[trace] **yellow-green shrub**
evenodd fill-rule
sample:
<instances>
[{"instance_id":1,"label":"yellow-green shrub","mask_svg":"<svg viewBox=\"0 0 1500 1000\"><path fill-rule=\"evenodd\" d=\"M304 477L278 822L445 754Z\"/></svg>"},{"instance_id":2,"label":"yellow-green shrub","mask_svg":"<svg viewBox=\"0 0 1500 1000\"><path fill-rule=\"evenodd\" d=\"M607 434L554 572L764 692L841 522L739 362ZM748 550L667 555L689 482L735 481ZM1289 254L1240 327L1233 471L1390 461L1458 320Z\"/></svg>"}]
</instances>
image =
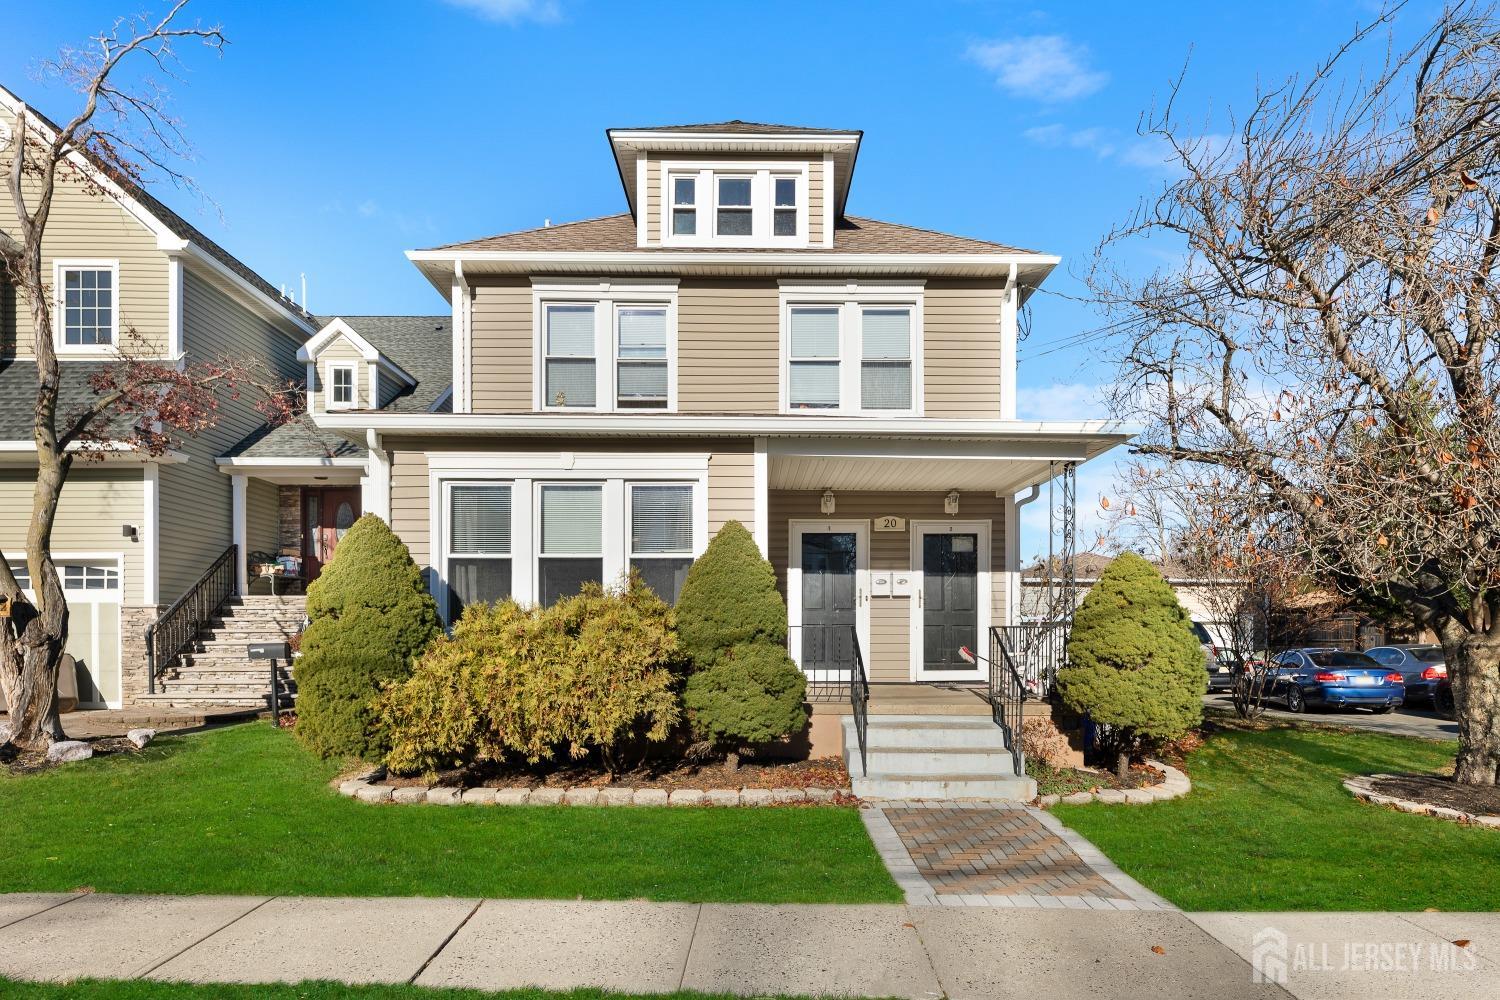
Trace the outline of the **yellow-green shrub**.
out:
<instances>
[{"instance_id":1,"label":"yellow-green shrub","mask_svg":"<svg viewBox=\"0 0 1500 1000\"><path fill-rule=\"evenodd\" d=\"M381 727L392 747L385 761L397 773L427 771L468 761L498 760L512 753L533 762L549 760L562 751L578 759L597 749L610 770L619 769L625 752L642 741L665 741L681 715L676 689L681 660L668 606L634 577L622 592L607 592L595 585L548 608L524 608L512 601L468 607L450 638L437 641L420 662L411 678L387 690L378 703Z\"/></svg>"}]
</instances>

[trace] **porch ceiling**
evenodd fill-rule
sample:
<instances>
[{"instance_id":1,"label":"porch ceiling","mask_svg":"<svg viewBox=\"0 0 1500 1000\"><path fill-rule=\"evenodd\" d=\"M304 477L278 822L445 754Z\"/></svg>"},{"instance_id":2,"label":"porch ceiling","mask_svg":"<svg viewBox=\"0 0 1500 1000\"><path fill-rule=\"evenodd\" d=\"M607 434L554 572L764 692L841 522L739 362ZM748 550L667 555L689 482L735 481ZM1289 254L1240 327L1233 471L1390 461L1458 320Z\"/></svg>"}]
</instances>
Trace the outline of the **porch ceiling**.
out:
<instances>
[{"instance_id":1,"label":"porch ceiling","mask_svg":"<svg viewBox=\"0 0 1500 1000\"><path fill-rule=\"evenodd\" d=\"M1008 494L1049 479L1054 472L1046 460L858 457L774 456L769 460L769 486L773 489L798 490L903 491L991 491Z\"/></svg>"}]
</instances>

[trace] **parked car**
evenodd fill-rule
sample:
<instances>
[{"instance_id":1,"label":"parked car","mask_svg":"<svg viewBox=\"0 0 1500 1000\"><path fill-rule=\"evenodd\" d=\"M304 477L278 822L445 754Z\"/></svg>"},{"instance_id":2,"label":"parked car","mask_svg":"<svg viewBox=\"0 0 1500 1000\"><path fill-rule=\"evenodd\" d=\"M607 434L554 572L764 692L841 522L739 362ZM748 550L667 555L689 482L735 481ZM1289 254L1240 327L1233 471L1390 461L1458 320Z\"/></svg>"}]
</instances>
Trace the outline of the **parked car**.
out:
<instances>
[{"instance_id":1,"label":"parked car","mask_svg":"<svg viewBox=\"0 0 1500 1000\"><path fill-rule=\"evenodd\" d=\"M1202 623L1193 620L1190 625L1203 650L1208 678L1208 688L1210 692L1229 691L1233 689L1234 682L1233 657L1227 655L1227 651L1219 651L1211 635Z\"/></svg>"},{"instance_id":2,"label":"parked car","mask_svg":"<svg viewBox=\"0 0 1500 1000\"><path fill-rule=\"evenodd\" d=\"M1445 718L1452 719L1456 717L1456 707L1452 687L1451 678L1445 675L1434 684L1434 701L1436 711Z\"/></svg>"},{"instance_id":3,"label":"parked car","mask_svg":"<svg viewBox=\"0 0 1500 1000\"><path fill-rule=\"evenodd\" d=\"M1373 647L1364 652L1383 666L1397 670L1402 674L1405 687L1405 703L1409 705L1420 703L1431 704L1435 710L1439 708L1437 701L1438 681L1447 677L1443 647L1433 644L1410 644Z\"/></svg>"},{"instance_id":4,"label":"parked car","mask_svg":"<svg viewBox=\"0 0 1500 1000\"><path fill-rule=\"evenodd\" d=\"M1273 659L1273 672L1267 683L1267 700L1282 701L1292 713L1301 713L1311 706L1332 707L1367 707L1378 713L1389 712L1403 703L1405 690L1403 675L1380 665L1377 661L1363 653L1326 648L1289 649Z\"/></svg>"}]
</instances>

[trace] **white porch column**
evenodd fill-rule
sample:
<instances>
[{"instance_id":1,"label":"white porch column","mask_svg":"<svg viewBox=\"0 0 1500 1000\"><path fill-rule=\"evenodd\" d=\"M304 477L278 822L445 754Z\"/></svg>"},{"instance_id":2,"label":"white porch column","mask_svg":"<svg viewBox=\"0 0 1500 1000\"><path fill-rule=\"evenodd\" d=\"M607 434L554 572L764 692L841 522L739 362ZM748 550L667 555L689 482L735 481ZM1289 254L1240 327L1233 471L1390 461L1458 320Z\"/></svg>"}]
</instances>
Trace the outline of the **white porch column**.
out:
<instances>
[{"instance_id":1,"label":"white porch column","mask_svg":"<svg viewBox=\"0 0 1500 1000\"><path fill-rule=\"evenodd\" d=\"M232 540L236 548L236 574L237 588L240 594L246 594L248 581L246 509L247 499L247 476L242 474L231 475L232 501Z\"/></svg>"},{"instance_id":2,"label":"white porch column","mask_svg":"<svg viewBox=\"0 0 1500 1000\"><path fill-rule=\"evenodd\" d=\"M367 431L368 460L365 476L361 478L363 512L375 514L390 524L390 491L391 469L390 455L383 449L383 443L379 434L372 429Z\"/></svg>"},{"instance_id":3,"label":"white porch column","mask_svg":"<svg viewBox=\"0 0 1500 1000\"><path fill-rule=\"evenodd\" d=\"M753 537L763 556L769 559L769 476L767 438L757 436L754 440L753 467Z\"/></svg>"}]
</instances>

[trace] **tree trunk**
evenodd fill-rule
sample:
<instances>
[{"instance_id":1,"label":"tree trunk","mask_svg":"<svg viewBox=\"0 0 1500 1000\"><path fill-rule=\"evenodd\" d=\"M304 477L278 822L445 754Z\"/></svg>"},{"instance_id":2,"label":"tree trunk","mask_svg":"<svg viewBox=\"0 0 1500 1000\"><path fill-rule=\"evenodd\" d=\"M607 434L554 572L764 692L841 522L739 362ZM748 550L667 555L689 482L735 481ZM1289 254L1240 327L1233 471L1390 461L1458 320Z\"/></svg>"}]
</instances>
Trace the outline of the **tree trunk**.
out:
<instances>
[{"instance_id":1,"label":"tree trunk","mask_svg":"<svg viewBox=\"0 0 1500 1000\"><path fill-rule=\"evenodd\" d=\"M1494 786L1500 782L1500 638L1484 633L1462 633L1460 638L1455 629L1444 629L1443 641L1445 659L1452 686L1459 733L1459 747L1455 764L1455 781L1461 785Z\"/></svg>"},{"instance_id":2,"label":"tree trunk","mask_svg":"<svg viewBox=\"0 0 1500 1000\"><path fill-rule=\"evenodd\" d=\"M1128 778L1130 765L1131 755L1128 750L1121 750L1117 752L1116 771L1116 776L1122 781Z\"/></svg>"}]
</instances>

